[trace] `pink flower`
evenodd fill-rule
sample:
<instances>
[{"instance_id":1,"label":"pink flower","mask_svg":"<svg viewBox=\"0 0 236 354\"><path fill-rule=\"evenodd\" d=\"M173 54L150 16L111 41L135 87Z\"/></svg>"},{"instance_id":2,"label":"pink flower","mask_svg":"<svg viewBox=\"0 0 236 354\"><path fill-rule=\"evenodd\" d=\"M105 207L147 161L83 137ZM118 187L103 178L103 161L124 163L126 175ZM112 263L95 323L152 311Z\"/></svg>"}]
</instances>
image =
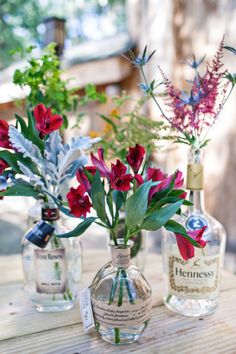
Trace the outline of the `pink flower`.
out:
<instances>
[{"instance_id":1,"label":"pink flower","mask_svg":"<svg viewBox=\"0 0 236 354\"><path fill-rule=\"evenodd\" d=\"M36 128L39 132L40 137L42 138L46 135L50 134L52 131L60 129L63 123L63 119L60 115L54 114L56 115L53 115L50 108L46 108L43 104L38 104L34 109L34 115L36 123Z\"/></svg>"},{"instance_id":2,"label":"pink flower","mask_svg":"<svg viewBox=\"0 0 236 354\"><path fill-rule=\"evenodd\" d=\"M135 147L131 147L130 146L128 156L127 154L126 159L128 163L131 167L134 173L137 174L142 163L144 158L145 153L145 149L141 146L137 144L136 145Z\"/></svg>"},{"instance_id":3,"label":"pink flower","mask_svg":"<svg viewBox=\"0 0 236 354\"><path fill-rule=\"evenodd\" d=\"M213 62L207 64L205 73L202 76L198 71L196 74L191 87L189 93L184 92L174 87L170 80L166 77L164 73L162 72L167 95L166 105L172 109L172 117L170 117L169 121L173 127L177 129L181 132L186 133L191 136L197 135L200 136L204 128L211 126L214 124L220 110L224 101L228 83L226 85L222 82L225 72L222 61L224 43L222 39L217 52L212 61Z\"/></svg>"},{"instance_id":4,"label":"pink flower","mask_svg":"<svg viewBox=\"0 0 236 354\"><path fill-rule=\"evenodd\" d=\"M113 189L121 191L128 191L130 188L130 182L132 181L133 177L131 174L126 174L127 168L120 160L117 160L116 165L112 164L110 178L110 184Z\"/></svg>"},{"instance_id":5,"label":"pink flower","mask_svg":"<svg viewBox=\"0 0 236 354\"><path fill-rule=\"evenodd\" d=\"M85 189L88 193L91 189L91 186L89 181L86 175L83 171L84 170L80 168L77 172L76 175L77 179L80 184L84 186ZM91 173L93 175L95 175L97 168L94 166L86 166L84 169Z\"/></svg>"},{"instance_id":6,"label":"pink flower","mask_svg":"<svg viewBox=\"0 0 236 354\"><path fill-rule=\"evenodd\" d=\"M155 194L160 191L168 187L170 184L175 175L175 179L174 186L176 189L180 188L183 184L184 181L182 172L178 171L174 174L170 175L169 177L165 174L159 169L152 168L148 168L147 177L148 180L151 180L155 182L159 182L159 184L153 187L151 187L149 194L149 202Z\"/></svg>"},{"instance_id":7,"label":"pink flower","mask_svg":"<svg viewBox=\"0 0 236 354\"><path fill-rule=\"evenodd\" d=\"M66 197L71 210L71 212L74 216L79 217L83 216L86 217L87 213L90 212L90 209L92 205L88 196L89 195L85 195L86 191L86 190L83 185L79 185L76 189L71 187L69 192L68 192Z\"/></svg>"},{"instance_id":8,"label":"pink flower","mask_svg":"<svg viewBox=\"0 0 236 354\"><path fill-rule=\"evenodd\" d=\"M98 158L92 153L90 154L91 158L91 160L93 164L98 170L101 176L101 177L105 177L109 178L111 173L104 160L104 150L101 148L99 148L98 151Z\"/></svg>"},{"instance_id":9,"label":"pink flower","mask_svg":"<svg viewBox=\"0 0 236 354\"><path fill-rule=\"evenodd\" d=\"M194 246L183 236L180 234L177 233L175 234L176 238L178 247L181 255L184 260L187 260L193 258L195 254ZM205 247L207 242L202 239L204 232L207 227L205 225L203 228L192 231L189 231L187 232L189 236L197 242L201 248L204 248Z\"/></svg>"}]
</instances>

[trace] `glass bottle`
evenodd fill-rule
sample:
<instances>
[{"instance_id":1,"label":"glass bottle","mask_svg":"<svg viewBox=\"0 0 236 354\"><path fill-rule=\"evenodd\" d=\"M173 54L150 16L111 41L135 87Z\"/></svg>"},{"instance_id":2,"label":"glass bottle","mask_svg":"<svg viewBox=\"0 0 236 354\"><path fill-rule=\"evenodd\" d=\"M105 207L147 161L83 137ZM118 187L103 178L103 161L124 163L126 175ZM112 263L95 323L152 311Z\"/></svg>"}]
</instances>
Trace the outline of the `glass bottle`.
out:
<instances>
[{"instance_id":1,"label":"glass bottle","mask_svg":"<svg viewBox=\"0 0 236 354\"><path fill-rule=\"evenodd\" d=\"M186 215L178 218L178 222L185 226L187 230L195 230L207 226L202 238L207 242L205 249L199 248L195 248L195 256L191 259L185 262L181 257L178 248L175 235L172 233L165 233L162 244L164 272L164 302L167 307L176 312L188 316L202 316L211 314L215 311L219 303L219 295L221 271L223 264L223 260L225 251L226 235L224 228L218 221L206 212L204 207L203 182L203 172L202 151L198 149L192 149L189 154L189 158L187 172L187 188L189 191L189 199L193 205L188 207Z\"/></svg>"},{"instance_id":2,"label":"glass bottle","mask_svg":"<svg viewBox=\"0 0 236 354\"><path fill-rule=\"evenodd\" d=\"M96 275L90 287L92 304L96 327L97 331L104 340L110 343L118 345L131 343L139 339L149 322L151 315L151 289L148 283L138 268L130 263L130 253L133 242L129 241L127 245L124 244L123 238L117 240L117 245L110 241L112 262L107 263Z\"/></svg>"},{"instance_id":3,"label":"glass bottle","mask_svg":"<svg viewBox=\"0 0 236 354\"><path fill-rule=\"evenodd\" d=\"M142 272L143 272L146 264L147 252L147 235L144 234L145 231L141 231L131 237L131 241L132 240L134 244L131 249L131 259L133 264ZM120 211L120 215L116 237L118 238L122 238L125 228L125 213L124 211ZM110 241L111 239L111 234L110 236Z\"/></svg>"},{"instance_id":4,"label":"glass bottle","mask_svg":"<svg viewBox=\"0 0 236 354\"><path fill-rule=\"evenodd\" d=\"M36 199L35 203L28 209L27 218L27 229L31 228L34 225L39 221L40 221L41 217L43 204L43 200L39 198L40 199Z\"/></svg>"},{"instance_id":5,"label":"glass bottle","mask_svg":"<svg viewBox=\"0 0 236 354\"><path fill-rule=\"evenodd\" d=\"M40 312L57 312L71 309L74 305L78 293L81 274L81 253L80 244L76 238L69 239L56 237L56 234L67 232L64 227L61 227L59 221L59 211L55 205L51 204L44 204L42 211L42 219L29 230L24 237L22 243L22 260L24 279L24 287L34 307Z\"/></svg>"}]
</instances>

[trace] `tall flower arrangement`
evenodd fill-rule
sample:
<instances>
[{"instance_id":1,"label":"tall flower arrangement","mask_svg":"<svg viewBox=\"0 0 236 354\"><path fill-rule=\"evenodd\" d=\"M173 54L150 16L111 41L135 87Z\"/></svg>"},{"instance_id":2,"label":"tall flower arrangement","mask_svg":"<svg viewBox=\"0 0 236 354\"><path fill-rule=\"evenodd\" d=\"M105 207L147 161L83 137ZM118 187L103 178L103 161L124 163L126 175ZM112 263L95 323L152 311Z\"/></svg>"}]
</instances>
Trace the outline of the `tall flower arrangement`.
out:
<instances>
[{"instance_id":1,"label":"tall flower arrangement","mask_svg":"<svg viewBox=\"0 0 236 354\"><path fill-rule=\"evenodd\" d=\"M198 60L193 55L193 59L185 62L193 71L193 76L187 83L189 87L189 91L177 89L168 78L159 66L162 77L162 81L158 83L155 79L149 83L146 76L144 68L156 51L151 53L151 55L147 55L147 46L141 56L136 57L131 53L130 58L133 64L140 69L141 74L144 82L139 85L145 93L152 97L159 109L162 115L178 133L177 142L187 144L197 149L204 147L208 142L207 136L209 129L214 125L218 118L220 113L232 92L236 82L234 74L230 74L224 67L223 60L223 52L224 48L233 51L235 50L229 46L224 47L224 38L223 38L215 55L212 61L208 62L202 74L200 69L205 57ZM155 93L156 88L164 83L165 88L165 109L158 100Z\"/></svg>"}]
</instances>

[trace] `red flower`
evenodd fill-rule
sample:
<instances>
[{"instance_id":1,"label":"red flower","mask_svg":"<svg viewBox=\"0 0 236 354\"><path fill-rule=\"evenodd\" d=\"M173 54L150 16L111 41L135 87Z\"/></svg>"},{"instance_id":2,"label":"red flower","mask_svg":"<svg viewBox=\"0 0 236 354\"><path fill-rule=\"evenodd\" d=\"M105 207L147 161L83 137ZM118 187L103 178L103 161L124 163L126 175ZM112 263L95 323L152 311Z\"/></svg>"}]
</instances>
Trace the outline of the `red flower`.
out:
<instances>
[{"instance_id":1,"label":"red flower","mask_svg":"<svg viewBox=\"0 0 236 354\"><path fill-rule=\"evenodd\" d=\"M143 175L137 174L134 176L135 181L136 179L137 185L138 187L144 183L144 180L142 176Z\"/></svg>"},{"instance_id":2,"label":"red flower","mask_svg":"<svg viewBox=\"0 0 236 354\"><path fill-rule=\"evenodd\" d=\"M180 234L175 233L176 236L177 244L181 255L184 260L187 260L194 257L195 252L194 247L189 241ZM205 226L200 229L195 230L193 231L189 231L187 232L189 236L197 242L201 248L204 248L205 247L207 242L202 239L202 237L206 228L208 228Z\"/></svg>"},{"instance_id":3,"label":"red flower","mask_svg":"<svg viewBox=\"0 0 236 354\"><path fill-rule=\"evenodd\" d=\"M10 167L8 165L4 160L0 159L0 175L3 174L3 173L7 167Z\"/></svg>"},{"instance_id":4,"label":"red flower","mask_svg":"<svg viewBox=\"0 0 236 354\"><path fill-rule=\"evenodd\" d=\"M121 191L128 191L130 188L130 182L132 181L133 177L131 174L126 174L127 168L120 160L117 160L116 165L112 164L110 178L110 184L113 189Z\"/></svg>"},{"instance_id":5,"label":"red flower","mask_svg":"<svg viewBox=\"0 0 236 354\"><path fill-rule=\"evenodd\" d=\"M89 181L86 175L83 171L83 169L79 169L76 174L77 179L80 184L83 185L87 192L89 192L91 188L91 186ZM95 175L97 168L94 166L88 166L84 168L93 175Z\"/></svg>"},{"instance_id":6,"label":"red flower","mask_svg":"<svg viewBox=\"0 0 236 354\"><path fill-rule=\"evenodd\" d=\"M92 153L90 154L91 158L91 160L93 164L98 170L101 176L101 177L105 177L109 178L111 173L104 160L104 150L101 148L99 148L98 151L98 158Z\"/></svg>"},{"instance_id":7,"label":"red flower","mask_svg":"<svg viewBox=\"0 0 236 354\"><path fill-rule=\"evenodd\" d=\"M9 123L4 120L0 120L0 147L9 149L11 146L9 138Z\"/></svg>"},{"instance_id":8,"label":"red flower","mask_svg":"<svg viewBox=\"0 0 236 354\"><path fill-rule=\"evenodd\" d=\"M155 182L160 182L159 184L151 188L149 194L149 201L151 200L155 193L164 189L168 187L170 184L174 176L175 176L175 180L174 185L175 188L180 188L183 184L184 181L183 176L181 171L177 171L176 173L169 176L169 177L165 174L159 169L152 168L148 168L147 177L148 180L151 180Z\"/></svg>"},{"instance_id":9,"label":"red flower","mask_svg":"<svg viewBox=\"0 0 236 354\"><path fill-rule=\"evenodd\" d=\"M40 137L42 138L46 135L50 134L52 131L60 129L63 123L63 119L60 115L54 114L56 115L52 115L51 108L47 108L42 104L38 104L34 109L34 115L36 123L36 128L39 132Z\"/></svg>"},{"instance_id":10,"label":"red flower","mask_svg":"<svg viewBox=\"0 0 236 354\"><path fill-rule=\"evenodd\" d=\"M67 198L69 206L70 206L71 212L74 216L79 217L83 216L86 217L86 214L89 212L92 205L88 196L86 194L85 196L86 190L83 185L79 185L76 190L75 188L70 188L70 190L67 194Z\"/></svg>"},{"instance_id":11,"label":"red flower","mask_svg":"<svg viewBox=\"0 0 236 354\"><path fill-rule=\"evenodd\" d=\"M137 144L136 145L135 147L131 147L130 146L128 156L127 154L126 159L128 163L131 167L133 171L135 174L138 173L140 167L143 161L145 153L145 149L141 146Z\"/></svg>"}]
</instances>

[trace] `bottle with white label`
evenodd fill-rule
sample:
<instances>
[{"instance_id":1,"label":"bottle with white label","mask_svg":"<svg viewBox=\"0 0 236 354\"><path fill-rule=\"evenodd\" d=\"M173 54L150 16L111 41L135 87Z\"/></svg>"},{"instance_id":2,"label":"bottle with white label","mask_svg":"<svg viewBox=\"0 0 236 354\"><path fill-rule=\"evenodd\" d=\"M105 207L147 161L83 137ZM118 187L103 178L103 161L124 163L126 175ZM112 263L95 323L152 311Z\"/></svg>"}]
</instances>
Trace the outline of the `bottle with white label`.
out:
<instances>
[{"instance_id":1,"label":"bottle with white label","mask_svg":"<svg viewBox=\"0 0 236 354\"><path fill-rule=\"evenodd\" d=\"M133 242L129 241L127 245L123 244L125 239L121 238L117 240L117 245L110 241L111 251L111 255L112 261L106 264L96 275L90 287L92 307L96 328L102 339L110 343L118 345L131 343L139 339L149 322L151 315L152 300L151 295L151 289L148 283L138 268L130 263L130 253Z\"/></svg>"},{"instance_id":2,"label":"bottle with white label","mask_svg":"<svg viewBox=\"0 0 236 354\"><path fill-rule=\"evenodd\" d=\"M193 205L189 206L185 216L178 218L178 222L185 226L186 230L192 231L206 226L202 239L208 242L204 248L195 248L195 253L194 257L186 261L180 255L175 235L171 233L165 233L162 244L163 261L164 271L164 303L170 309L185 316L202 316L211 314L215 311L219 303L219 296L221 272L225 250L226 238L226 234L222 225L205 211L204 205L203 184L203 174L202 151L198 149L193 149L190 151L187 171L187 188L189 191L189 199Z\"/></svg>"},{"instance_id":3,"label":"bottle with white label","mask_svg":"<svg viewBox=\"0 0 236 354\"><path fill-rule=\"evenodd\" d=\"M22 241L22 261L24 277L24 286L34 307L40 312L57 312L71 309L74 305L78 292L81 274L81 253L80 244L76 238L70 239L65 238L61 239L55 236L58 234L67 232L64 227L61 227L59 221L59 210L55 205L49 204L45 204L42 209L42 220L35 224L33 228L28 231Z\"/></svg>"}]
</instances>

